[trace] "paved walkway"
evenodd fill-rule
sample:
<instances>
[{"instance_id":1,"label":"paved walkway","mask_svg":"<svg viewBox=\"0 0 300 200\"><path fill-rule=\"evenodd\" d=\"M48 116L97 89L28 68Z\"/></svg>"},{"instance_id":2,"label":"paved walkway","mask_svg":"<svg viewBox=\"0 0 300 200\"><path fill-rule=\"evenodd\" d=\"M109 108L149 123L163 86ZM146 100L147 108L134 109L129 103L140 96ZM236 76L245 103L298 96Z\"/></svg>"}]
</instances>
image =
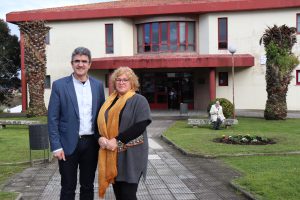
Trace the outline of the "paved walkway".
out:
<instances>
[{"instance_id":1,"label":"paved walkway","mask_svg":"<svg viewBox=\"0 0 300 200\"><path fill-rule=\"evenodd\" d=\"M235 177L239 176L239 174L226 167L219 161L215 159L210 159L191 157L184 155L160 139L160 134L174 121L170 120L153 120L153 123L148 127L150 152L149 153L149 160L147 180L140 182L137 195L139 200L193 200L197 199L210 200L242 200L246 198L240 195L230 186L229 182ZM50 164L43 164L34 166L27 169L13 178L4 188L5 191L13 191L20 192L22 197L18 199L29 200L54 200L59 199L60 185L60 176L58 170L57 163L54 159ZM115 199L113 195L112 188L110 187L104 199L111 200ZM99 188L96 180L95 187L95 192ZM78 191L75 198L78 199ZM97 200L97 193L94 194Z\"/></svg>"}]
</instances>

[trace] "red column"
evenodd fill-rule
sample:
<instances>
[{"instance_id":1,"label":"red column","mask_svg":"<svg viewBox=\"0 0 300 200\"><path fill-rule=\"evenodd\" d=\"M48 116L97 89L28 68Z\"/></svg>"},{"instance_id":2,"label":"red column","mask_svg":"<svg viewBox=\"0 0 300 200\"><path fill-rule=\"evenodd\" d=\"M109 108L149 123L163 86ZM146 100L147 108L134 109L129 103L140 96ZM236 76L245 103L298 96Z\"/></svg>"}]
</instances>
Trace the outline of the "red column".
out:
<instances>
[{"instance_id":1,"label":"red column","mask_svg":"<svg viewBox=\"0 0 300 200\"><path fill-rule=\"evenodd\" d=\"M210 99L211 101L215 99L216 97L216 77L215 72L216 74L216 69L214 68L210 68L209 77L209 85Z\"/></svg>"},{"instance_id":2,"label":"red column","mask_svg":"<svg viewBox=\"0 0 300 200\"><path fill-rule=\"evenodd\" d=\"M25 61L25 56L24 41L24 37L22 33L20 33L20 42L21 60L21 80L22 98L22 112L26 112L27 108L27 87L26 78Z\"/></svg>"}]
</instances>

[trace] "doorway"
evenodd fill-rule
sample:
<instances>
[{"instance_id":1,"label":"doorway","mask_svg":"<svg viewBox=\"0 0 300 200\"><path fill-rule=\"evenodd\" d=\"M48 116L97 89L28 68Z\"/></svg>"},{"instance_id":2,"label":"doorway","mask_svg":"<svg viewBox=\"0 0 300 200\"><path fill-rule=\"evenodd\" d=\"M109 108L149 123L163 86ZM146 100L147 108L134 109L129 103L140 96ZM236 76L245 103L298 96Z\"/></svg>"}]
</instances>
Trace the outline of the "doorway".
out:
<instances>
[{"instance_id":1,"label":"doorway","mask_svg":"<svg viewBox=\"0 0 300 200\"><path fill-rule=\"evenodd\" d=\"M139 73L141 87L140 91L142 95L146 97L150 105L151 109L179 109L181 103L187 103L189 108L189 109L193 109L194 99L193 78L193 74L184 72L180 73L176 72L162 72L146 73Z\"/></svg>"}]
</instances>

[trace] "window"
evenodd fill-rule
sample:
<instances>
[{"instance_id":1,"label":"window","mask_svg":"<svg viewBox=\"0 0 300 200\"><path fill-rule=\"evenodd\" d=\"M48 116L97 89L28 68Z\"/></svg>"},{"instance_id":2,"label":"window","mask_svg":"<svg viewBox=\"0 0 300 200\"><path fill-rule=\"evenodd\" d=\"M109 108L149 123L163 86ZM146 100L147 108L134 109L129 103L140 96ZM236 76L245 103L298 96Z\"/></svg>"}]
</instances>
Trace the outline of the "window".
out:
<instances>
[{"instance_id":1,"label":"window","mask_svg":"<svg viewBox=\"0 0 300 200\"><path fill-rule=\"evenodd\" d=\"M296 85L300 85L300 70L296 70Z\"/></svg>"},{"instance_id":2,"label":"window","mask_svg":"<svg viewBox=\"0 0 300 200\"><path fill-rule=\"evenodd\" d=\"M227 18L218 18L218 49L227 49L228 47L228 27Z\"/></svg>"},{"instance_id":3,"label":"window","mask_svg":"<svg viewBox=\"0 0 300 200\"><path fill-rule=\"evenodd\" d=\"M219 72L219 86L228 86L228 72Z\"/></svg>"},{"instance_id":4,"label":"window","mask_svg":"<svg viewBox=\"0 0 300 200\"><path fill-rule=\"evenodd\" d=\"M50 75L46 75L45 80L45 84L44 82L45 86L44 84L45 89L50 89L51 87L51 82Z\"/></svg>"},{"instance_id":5,"label":"window","mask_svg":"<svg viewBox=\"0 0 300 200\"><path fill-rule=\"evenodd\" d=\"M296 25L297 29L297 33L300 34L300 14L297 14L296 24L297 23Z\"/></svg>"},{"instance_id":6,"label":"window","mask_svg":"<svg viewBox=\"0 0 300 200\"><path fill-rule=\"evenodd\" d=\"M45 40L45 44L49 45L50 43L50 33L49 31L46 35Z\"/></svg>"},{"instance_id":7,"label":"window","mask_svg":"<svg viewBox=\"0 0 300 200\"><path fill-rule=\"evenodd\" d=\"M195 22L152 22L154 23L137 24L137 31L138 39L137 37L138 45L138 53L151 52L191 52L195 51Z\"/></svg>"},{"instance_id":8,"label":"window","mask_svg":"<svg viewBox=\"0 0 300 200\"><path fill-rule=\"evenodd\" d=\"M114 53L114 49L113 36L113 24L105 24L105 32L106 48L106 54L110 54Z\"/></svg>"}]
</instances>

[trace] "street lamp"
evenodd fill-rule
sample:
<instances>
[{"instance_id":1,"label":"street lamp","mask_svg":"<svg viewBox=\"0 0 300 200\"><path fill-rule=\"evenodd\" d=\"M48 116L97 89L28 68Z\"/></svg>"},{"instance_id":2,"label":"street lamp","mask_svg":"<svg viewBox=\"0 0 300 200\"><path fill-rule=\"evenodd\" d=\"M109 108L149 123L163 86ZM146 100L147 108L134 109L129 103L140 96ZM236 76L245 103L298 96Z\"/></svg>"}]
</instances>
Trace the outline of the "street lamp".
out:
<instances>
[{"instance_id":1,"label":"street lamp","mask_svg":"<svg viewBox=\"0 0 300 200\"><path fill-rule=\"evenodd\" d=\"M232 92L233 98L232 96L233 102L232 100L233 106L233 119L235 119L235 108L234 93L234 54L236 51L236 50L235 46L231 45L230 45L228 49L229 53L230 52L232 56Z\"/></svg>"}]
</instances>

